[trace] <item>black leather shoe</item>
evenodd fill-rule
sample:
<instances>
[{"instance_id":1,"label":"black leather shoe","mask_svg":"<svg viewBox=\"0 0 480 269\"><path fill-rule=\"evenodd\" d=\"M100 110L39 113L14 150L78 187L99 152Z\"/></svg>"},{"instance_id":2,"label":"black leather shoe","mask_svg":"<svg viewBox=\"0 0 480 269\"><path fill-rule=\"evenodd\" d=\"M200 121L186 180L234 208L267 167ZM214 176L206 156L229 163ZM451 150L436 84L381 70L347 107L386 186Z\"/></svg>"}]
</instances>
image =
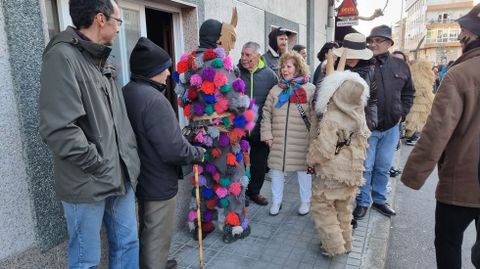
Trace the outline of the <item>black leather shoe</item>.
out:
<instances>
[{"instance_id":1,"label":"black leather shoe","mask_svg":"<svg viewBox=\"0 0 480 269\"><path fill-rule=\"evenodd\" d=\"M255 195L253 195L249 197L251 201L252 201L259 205L264 206L268 205L268 199L263 196L259 194Z\"/></svg>"},{"instance_id":2,"label":"black leather shoe","mask_svg":"<svg viewBox=\"0 0 480 269\"><path fill-rule=\"evenodd\" d=\"M177 266L177 261L174 259L170 260L168 260L166 265L165 269L175 269Z\"/></svg>"},{"instance_id":3,"label":"black leather shoe","mask_svg":"<svg viewBox=\"0 0 480 269\"><path fill-rule=\"evenodd\" d=\"M364 218L368 210L368 207L358 206L357 205L353 212L353 216L355 220L360 220Z\"/></svg>"},{"instance_id":4,"label":"black leather shoe","mask_svg":"<svg viewBox=\"0 0 480 269\"><path fill-rule=\"evenodd\" d=\"M372 207L378 211L380 213L386 216L390 217L396 215L396 212L392 209L388 203L382 204L373 203Z\"/></svg>"}]
</instances>

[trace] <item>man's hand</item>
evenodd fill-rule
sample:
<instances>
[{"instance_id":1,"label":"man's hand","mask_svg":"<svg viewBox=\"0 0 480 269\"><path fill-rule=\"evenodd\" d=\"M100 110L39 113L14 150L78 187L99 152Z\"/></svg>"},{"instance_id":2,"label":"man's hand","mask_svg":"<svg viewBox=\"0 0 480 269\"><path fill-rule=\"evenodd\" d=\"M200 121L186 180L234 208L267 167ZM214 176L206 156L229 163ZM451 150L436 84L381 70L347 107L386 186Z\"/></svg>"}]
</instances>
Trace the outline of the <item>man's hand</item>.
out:
<instances>
[{"instance_id":1,"label":"man's hand","mask_svg":"<svg viewBox=\"0 0 480 269\"><path fill-rule=\"evenodd\" d=\"M268 139L270 140L263 141L271 148L273 143L273 139Z\"/></svg>"}]
</instances>

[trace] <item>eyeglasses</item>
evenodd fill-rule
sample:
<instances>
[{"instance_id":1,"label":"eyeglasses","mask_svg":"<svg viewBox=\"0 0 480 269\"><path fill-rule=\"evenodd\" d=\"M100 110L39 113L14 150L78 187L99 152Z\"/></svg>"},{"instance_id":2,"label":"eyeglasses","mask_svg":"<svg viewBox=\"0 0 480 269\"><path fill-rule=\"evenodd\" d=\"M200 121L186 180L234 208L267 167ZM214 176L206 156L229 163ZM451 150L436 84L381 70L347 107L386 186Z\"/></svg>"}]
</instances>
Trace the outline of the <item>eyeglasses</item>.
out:
<instances>
[{"instance_id":1,"label":"eyeglasses","mask_svg":"<svg viewBox=\"0 0 480 269\"><path fill-rule=\"evenodd\" d=\"M387 39L379 38L372 38L366 41L368 42L366 43L371 44L380 44L386 41L387 41Z\"/></svg>"},{"instance_id":2,"label":"eyeglasses","mask_svg":"<svg viewBox=\"0 0 480 269\"><path fill-rule=\"evenodd\" d=\"M119 27L122 26L123 22L123 20L122 19L111 16L107 16L108 19L108 17L113 19L117 21Z\"/></svg>"}]
</instances>

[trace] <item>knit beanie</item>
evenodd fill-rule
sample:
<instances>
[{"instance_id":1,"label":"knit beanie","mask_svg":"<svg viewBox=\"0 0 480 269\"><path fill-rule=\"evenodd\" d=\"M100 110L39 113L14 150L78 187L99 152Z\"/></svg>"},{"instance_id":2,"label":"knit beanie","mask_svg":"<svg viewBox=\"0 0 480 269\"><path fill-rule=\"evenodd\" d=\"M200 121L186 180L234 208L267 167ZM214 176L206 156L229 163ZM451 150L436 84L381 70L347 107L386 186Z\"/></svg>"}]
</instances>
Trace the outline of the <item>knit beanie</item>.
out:
<instances>
[{"instance_id":1,"label":"knit beanie","mask_svg":"<svg viewBox=\"0 0 480 269\"><path fill-rule=\"evenodd\" d=\"M130 69L132 74L144 77L149 78L153 77L159 74L172 65L172 61L168 53L160 47L147 38L141 37L138 41L133 50L130 57Z\"/></svg>"},{"instance_id":2,"label":"knit beanie","mask_svg":"<svg viewBox=\"0 0 480 269\"><path fill-rule=\"evenodd\" d=\"M209 19L202 23L202 24L200 28L199 33L200 48L216 48L217 46L217 41L219 40L221 32L222 24L222 23L216 20L212 19Z\"/></svg>"},{"instance_id":3,"label":"knit beanie","mask_svg":"<svg viewBox=\"0 0 480 269\"><path fill-rule=\"evenodd\" d=\"M269 46L276 52L278 52L279 48L277 42L277 37L281 35L285 35L289 36L291 33L291 32L286 30L281 27L274 29L270 32L268 36L269 40Z\"/></svg>"}]
</instances>

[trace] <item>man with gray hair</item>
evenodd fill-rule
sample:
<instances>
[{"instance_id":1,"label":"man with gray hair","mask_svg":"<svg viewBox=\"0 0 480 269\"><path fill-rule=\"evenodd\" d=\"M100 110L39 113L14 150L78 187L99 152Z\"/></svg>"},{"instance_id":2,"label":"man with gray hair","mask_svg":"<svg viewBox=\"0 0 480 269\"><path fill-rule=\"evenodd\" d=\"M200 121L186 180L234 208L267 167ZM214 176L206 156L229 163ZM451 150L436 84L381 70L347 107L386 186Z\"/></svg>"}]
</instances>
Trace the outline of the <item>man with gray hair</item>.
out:
<instances>
[{"instance_id":1,"label":"man with gray hair","mask_svg":"<svg viewBox=\"0 0 480 269\"><path fill-rule=\"evenodd\" d=\"M250 153L250 158L251 168L250 166L251 177L249 185L246 193L249 198L256 203L263 206L268 204L268 200L260 194L267 168L267 161L269 148L264 142L260 141L260 122L262 118L262 109L270 89L277 84L278 80L277 76L274 71L267 66L265 60L261 54L261 49L259 44L255 42L248 42L243 45L241 53L241 58L238 65L240 72L241 79L245 82L246 88L246 92L255 103L258 108L258 116L255 127L249 136L249 140L251 148Z\"/></svg>"}]
</instances>

